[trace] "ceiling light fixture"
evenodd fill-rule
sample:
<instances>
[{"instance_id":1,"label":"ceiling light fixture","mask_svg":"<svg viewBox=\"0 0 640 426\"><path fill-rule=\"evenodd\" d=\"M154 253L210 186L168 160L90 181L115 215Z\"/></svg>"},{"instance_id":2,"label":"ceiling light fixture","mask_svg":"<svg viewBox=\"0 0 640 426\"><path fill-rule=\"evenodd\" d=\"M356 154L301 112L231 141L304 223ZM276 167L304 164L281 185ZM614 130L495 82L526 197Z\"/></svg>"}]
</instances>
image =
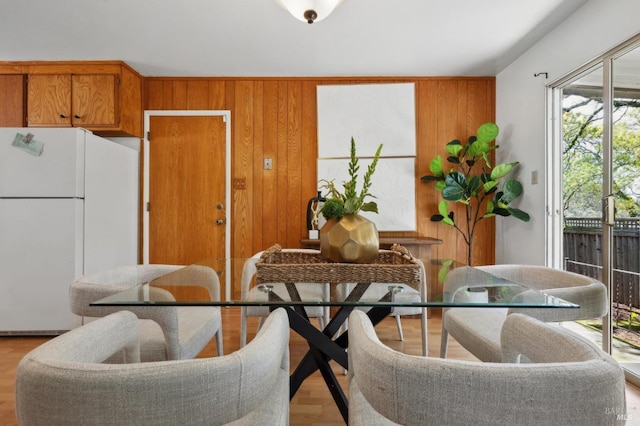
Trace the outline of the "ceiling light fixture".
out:
<instances>
[{"instance_id":1,"label":"ceiling light fixture","mask_svg":"<svg viewBox=\"0 0 640 426\"><path fill-rule=\"evenodd\" d=\"M334 9L341 4L345 0L275 0L280 6L287 10L297 19L310 24L321 21L331 14Z\"/></svg>"}]
</instances>

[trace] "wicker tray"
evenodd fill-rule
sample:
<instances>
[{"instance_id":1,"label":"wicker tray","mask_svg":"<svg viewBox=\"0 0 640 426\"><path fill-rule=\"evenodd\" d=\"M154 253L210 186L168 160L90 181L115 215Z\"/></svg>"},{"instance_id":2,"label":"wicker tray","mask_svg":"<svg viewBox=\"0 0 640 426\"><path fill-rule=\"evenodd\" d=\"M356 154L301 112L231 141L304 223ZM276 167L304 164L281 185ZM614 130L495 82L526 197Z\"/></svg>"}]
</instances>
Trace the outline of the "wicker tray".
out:
<instances>
[{"instance_id":1,"label":"wicker tray","mask_svg":"<svg viewBox=\"0 0 640 426\"><path fill-rule=\"evenodd\" d=\"M421 279L421 267L406 248L395 244L390 250L380 250L378 258L374 263L365 264L343 263L335 263L322 258L320 254L301 251L283 251L279 245L274 245L263 253L256 265L257 269L256 280L257 284L285 282L302 283L365 283L369 282L390 283L403 283L418 289Z\"/></svg>"}]
</instances>

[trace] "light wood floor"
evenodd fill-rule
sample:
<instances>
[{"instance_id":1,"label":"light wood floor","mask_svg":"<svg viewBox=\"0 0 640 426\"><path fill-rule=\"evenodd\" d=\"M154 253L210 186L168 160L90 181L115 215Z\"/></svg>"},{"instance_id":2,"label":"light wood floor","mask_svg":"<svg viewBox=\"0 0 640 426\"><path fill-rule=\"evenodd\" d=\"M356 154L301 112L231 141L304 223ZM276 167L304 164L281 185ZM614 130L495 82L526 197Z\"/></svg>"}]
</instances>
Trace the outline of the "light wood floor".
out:
<instances>
[{"instance_id":1,"label":"light wood floor","mask_svg":"<svg viewBox=\"0 0 640 426\"><path fill-rule=\"evenodd\" d=\"M316 373L305 382L295 396L290 405L290 413L291 425L309 425L316 426L343 425L344 423L319 373ZM15 415L14 383L16 367L19 361L28 351L46 341L47 337L0 337L0 425L5 426L18 425ZM405 341L398 340L394 319L389 318L382 322L376 329L381 340L394 349L416 355L420 355L420 319L412 317L402 319ZM240 325L239 308L223 308L223 326L225 353L229 353L239 348L239 337ZM439 352L441 319L437 309L429 320L429 351L431 356L438 356ZM640 417L640 388L627 384L627 401L628 411L635 418ZM306 351L304 341L293 332L290 345L292 366L296 365ZM475 358L458 345L455 341L451 341L449 347L449 356L453 358L474 360ZM200 356L216 356L215 343L211 343ZM346 376L341 374L342 370L337 364L334 369L340 380L344 389L346 389ZM257 322L254 318L249 321L249 339L255 334Z\"/></svg>"}]
</instances>

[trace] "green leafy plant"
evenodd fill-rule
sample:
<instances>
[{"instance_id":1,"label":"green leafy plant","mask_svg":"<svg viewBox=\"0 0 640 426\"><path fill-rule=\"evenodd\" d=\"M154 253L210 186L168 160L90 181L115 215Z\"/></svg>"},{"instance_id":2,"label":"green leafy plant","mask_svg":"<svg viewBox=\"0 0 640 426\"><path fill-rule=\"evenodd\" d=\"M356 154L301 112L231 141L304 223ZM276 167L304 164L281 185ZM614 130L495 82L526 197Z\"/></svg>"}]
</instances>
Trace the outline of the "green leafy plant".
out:
<instances>
[{"instance_id":1,"label":"green leafy plant","mask_svg":"<svg viewBox=\"0 0 640 426\"><path fill-rule=\"evenodd\" d=\"M321 211L324 217L328 219L335 217L339 218L345 215L356 214L362 211L373 212L378 213L377 203L373 201L364 201L369 197L376 198L369 191L371 184L371 178L376 168L383 144L380 144L375 153L372 161L363 177L363 185L360 192L357 191L357 184L359 167L354 138L352 136L351 141L349 171L350 181L343 182L344 192L340 192L337 188L333 180L321 180L321 188L327 190L326 200Z\"/></svg>"},{"instance_id":2,"label":"green leafy plant","mask_svg":"<svg viewBox=\"0 0 640 426\"><path fill-rule=\"evenodd\" d=\"M478 128L477 135L470 136L467 143L463 145L458 139L448 143L445 148L448 155L447 160L453 167L446 173L440 154L430 162L431 175L422 176L421 180L425 182L436 182L435 189L441 193L443 200L438 205L438 214L431 216L431 221L440 222L455 228L463 237L467 247L467 264L471 266L472 256L473 240L477 225L481 220L496 216L511 216L526 222L531 218L523 211L509 206L511 202L520 197L523 191L522 185L516 178L506 178L517 166L518 162L499 164L492 167L489 156L491 151L499 147L493 143L499 132L498 126L493 123L485 123ZM465 218L461 221L456 221L454 214L449 208L449 202L464 204Z\"/></svg>"}]
</instances>

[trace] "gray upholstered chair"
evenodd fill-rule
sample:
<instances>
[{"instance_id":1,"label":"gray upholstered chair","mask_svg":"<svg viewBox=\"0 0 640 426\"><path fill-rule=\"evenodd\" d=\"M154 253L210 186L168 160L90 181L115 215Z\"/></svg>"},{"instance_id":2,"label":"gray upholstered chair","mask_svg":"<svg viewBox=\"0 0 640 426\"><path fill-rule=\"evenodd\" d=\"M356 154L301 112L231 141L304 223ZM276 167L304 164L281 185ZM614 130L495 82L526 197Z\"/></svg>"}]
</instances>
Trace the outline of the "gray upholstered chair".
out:
<instances>
[{"instance_id":1,"label":"gray upholstered chair","mask_svg":"<svg viewBox=\"0 0 640 426\"><path fill-rule=\"evenodd\" d=\"M500 362L502 355L500 340L501 327L508 315L514 312L524 313L545 322L555 322L597 318L606 315L608 308L606 287L600 282L592 278L574 273L541 266L525 265L490 265L475 267L493 275L527 286L532 289L578 304L579 308L528 309L518 308L457 308L443 309L441 344L441 357L445 358L447 353L448 337L451 336L466 349L480 360L490 362ZM450 271L444 284L445 295L449 287L457 287L457 269Z\"/></svg>"},{"instance_id":2,"label":"gray upholstered chair","mask_svg":"<svg viewBox=\"0 0 640 426\"><path fill-rule=\"evenodd\" d=\"M506 319L502 328L502 346L505 363L487 363L405 355L391 349L380 342L369 320L363 313L356 311L350 315L349 338L349 425L437 425L458 426L464 425L517 426L561 425L566 426L599 426L625 424L618 414L626 412L624 373L615 360L598 348L568 331L554 327L522 314L512 314ZM519 357L529 362L523 363L508 363Z\"/></svg>"},{"instance_id":3,"label":"gray upholstered chair","mask_svg":"<svg viewBox=\"0 0 640 426\"><path fill-rule=\"evenodd\" d=\"M264 290L264 286L258 285L252 285L257 271L256 264L259 260L263 252L262 251L255 254L244 262L241 280L241 299L251 301L268 300L268 295ZM330 299L330 292L329 283L298 283L296 286L301 300L318 302ZM242 348L247 342L247 321L248 317L260 317L259 327L262 323L262 320L269 315L269 306L241 306L241 327L240 344ZM329 322L329 307L317 306L306 306L305 310L309 318L317 318L320 328L324 328L325 324ZM272 290L285 300L290 300L289 296L284 283L271 283ZM283 252L292 252L319 253L319 250L307 249L282 249Z\"/></svg>"},{"instance_id":4,"label":"gray upholstered chair","mask_svg":"<svg viewBox=\"0 0 640 426\"><path fill-rule=\"evenodd\" d=\"M421 295L420 291L401 283L371 283L360 299L364 301L379 300L387 294L391 286L394 290L394 300L399 301L404 301L409 303L422 301ZM401 315L422 315L423 308L419 307L394 307L393 312L389 315L395 318L399 341L404 339L401 321ZM356 283L341 283L336 285L336 299L340 301L345 299L350 292L354 288ZM371 308L356 308L360 310L368 310Z\"/></svg>"},{"instance_id":5,"label":"gray upholstered chair","mask_svg":"<svg viewBox=\"0 0 640 426\"><path fill-rule=\"evenodd\" d=\"M215 335L218 355L223 355L223 345L220 308L207 306L189 307L166 306L160 307L127 306L120 307L90 306L94 301L144 283L151 282L176 286L197 284L206 288L211 300L220 300L220 286L218 276L214 270L208 267L199 265L182 266L172 265L135 265L115 268L81 277L71 284L69 293L71 312L84 318L83 322L121 310L133 311L140 318L141 338L141 358L143 362L195 358L209 343ZM169 292L159 289L157 293L164 292L169 300L173 299Z\"/></svg>"},{"instance_id":6,"label":"gray upholstered chair","mask_svg":"<svg viewBox=\"0 0 640 426\"><path fill-rule=\"evenodd\" d=\"M289 403L289 328L287 313L280 309L271 314L255 338L244 348L223 357L139 363L139 344L138 321L132 312L121 311L94 321L55 338L28 353L19 363L16 375L16 414L21 425L76 425L81 424L114 425L218 425L222 424L247 425L265 424L284 425L288 423ZM128 364L103 364L104 360L124 350Z\"/></svg>"}]
</instances>

